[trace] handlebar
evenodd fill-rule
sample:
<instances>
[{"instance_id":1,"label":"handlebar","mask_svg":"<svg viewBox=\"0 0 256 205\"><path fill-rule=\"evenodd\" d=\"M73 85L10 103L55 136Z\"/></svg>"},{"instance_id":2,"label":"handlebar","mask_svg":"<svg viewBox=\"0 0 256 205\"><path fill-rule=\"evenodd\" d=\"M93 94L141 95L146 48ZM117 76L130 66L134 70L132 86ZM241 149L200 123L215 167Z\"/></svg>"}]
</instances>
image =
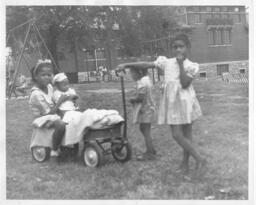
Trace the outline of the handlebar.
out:
<instances>
[{"instance_id":1,"label":"handlebar","mask_svg":"<svg viewBox=\"0 0 256 205\"><path fill-rule=\"evenodd\" d=\"M115 69L115 73L117 77L122 77L126 74L125 70L120 71L116 70Z\"/></svg>"}]
</instances>

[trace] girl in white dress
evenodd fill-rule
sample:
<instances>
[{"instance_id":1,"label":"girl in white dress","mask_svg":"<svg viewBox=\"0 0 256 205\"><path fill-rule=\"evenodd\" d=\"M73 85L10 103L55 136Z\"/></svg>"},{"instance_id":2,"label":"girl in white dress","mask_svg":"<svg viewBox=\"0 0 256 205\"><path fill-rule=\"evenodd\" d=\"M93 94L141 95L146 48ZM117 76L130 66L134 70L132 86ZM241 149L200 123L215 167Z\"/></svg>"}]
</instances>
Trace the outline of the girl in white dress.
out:
<instances>
[{"instance_id":1,"label":"girl in white dress","mask_svg":"<svg viewBox=\"0 0 256 205\"><path fill-rule=\"evenodd\" d=\"M173 58L168 58L160 55L155 62L139 62L127 63L118 65L117 69L118 71L123 70L126 68L135 68L139 69L144 68L157 68L164 72L164 83L163 92L160 101L158 116L158 124L166 124L170 125L172 135L175 140L183 149L183 159L180 167L186 174L189 170L189 156L191 155L196 161L196 168L201 169L206 166L206 161L197 151L192 141L192 122L202 115L201 110L198 100L197 100L195 91L191 83L195 75L199 69L199 65L190 61L187 57L187 53L190 47L190 42L186 34L178 34L173 40L171 44L172 50L175 57Z\"/></svg>"}]
</instances>

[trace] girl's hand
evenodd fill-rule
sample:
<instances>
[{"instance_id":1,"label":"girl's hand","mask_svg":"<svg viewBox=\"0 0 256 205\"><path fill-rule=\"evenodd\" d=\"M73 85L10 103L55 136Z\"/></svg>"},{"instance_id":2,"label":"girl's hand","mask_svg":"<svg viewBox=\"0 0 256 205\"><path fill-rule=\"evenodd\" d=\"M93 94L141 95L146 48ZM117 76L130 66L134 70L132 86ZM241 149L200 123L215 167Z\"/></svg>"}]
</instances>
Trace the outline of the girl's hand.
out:
<instances>
[{"instance_id":1,"label":"girl's hand","mask_svg":"<svg viewBox=\"0 0 256 205\"><path fill-rule=\"evenodd\" d=\"M70 96L69 96L62 94L59 99L58 102L59 103L61 104L62 103L70 99Z\"/></svg>"},{"instance_id":2,"label":"girl's hand","mask_svg":"<svg viewBox=\"0 0 256 205\"><path fill-rule=\"evenodd\" d=\"M182 64L185 59L184 55L180 54L179 53L176 57L177 62L180 64Z\"/></svg>"},{"instance_id":3,"label":"girl's hand","mask_svg":"<svg viewBox=\"0 0 256 205\"><path fill-rule=\"evenodd\" d=\"M125 69L125 65L123 64L119 64L115 70L116 71L118 72L126 70Z\"/></svg>"},{"instance_id":4,"label":"girl's hand","mask_svg":"<svg viewBox=\"0 0 256 205\"><path fill-rule=\"evenodd\" d=\"M128 101L132 104L136 103L135 102L135 100L136 99L132 98Z\"/></svg>"}]
</instances>

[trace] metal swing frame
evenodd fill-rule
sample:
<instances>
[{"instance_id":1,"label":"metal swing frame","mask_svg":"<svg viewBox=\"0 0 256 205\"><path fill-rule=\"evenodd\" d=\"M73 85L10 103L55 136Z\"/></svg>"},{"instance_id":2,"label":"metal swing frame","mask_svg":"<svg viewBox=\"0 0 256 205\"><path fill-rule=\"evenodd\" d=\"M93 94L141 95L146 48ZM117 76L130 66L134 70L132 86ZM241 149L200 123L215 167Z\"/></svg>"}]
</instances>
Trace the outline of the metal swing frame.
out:
<instances>
[{"instance_id":1,"label":"metal swing frame","mask_svg":"<svg viewBox=\"0 0 256 205\"><path fill-rule=\"evenodd\" d=\"M14 89L16 80L19 73L20 65L22 58L24 59L27 66L28 68L28 64L26 59L24 55L25 48L27 44L29 35L31 33L31 29L33 28L38 36L47 52L47 53L52 61L57 71L59 71L59 68L56 63L44 40L36 24L35 23L37 20L43 16L42 14L38 19L35 18L33 18L13 28L9 30L7 37L6 44L8 44L8 42L12 35L13 35L15 41L15 36L13 32L17 29L28 24L28 28L24 39L23 44L21 51L19 55L18 62L15 68L15 71L13 81L9 90L7 92L9 100L10 99ZM40 50L39 51L40 53Z\"/></svg>"}]
</instances>

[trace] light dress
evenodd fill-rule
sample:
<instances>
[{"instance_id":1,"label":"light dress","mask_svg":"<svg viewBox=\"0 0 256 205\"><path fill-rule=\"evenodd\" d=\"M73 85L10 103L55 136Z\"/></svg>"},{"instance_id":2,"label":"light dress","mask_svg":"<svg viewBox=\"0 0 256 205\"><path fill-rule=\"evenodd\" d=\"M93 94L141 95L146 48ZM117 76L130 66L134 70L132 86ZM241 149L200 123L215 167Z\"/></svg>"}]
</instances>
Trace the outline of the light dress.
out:
<instances>
[{"instance_id":1,"label":"light dress","mask_svg":"<svg viewBox=\"0 0 256 205\"><path fill-rule=\"evenodd\" d=\"M53 100L55 104L56 104L61 96L62 95L68 95L66 96L76 95L76 93L74 89L70 88L65 92L63 92L59 90L55 90L53 94ZM68 111L75 110L78 108L74 105L76 104L71 100L68 100L64 102L59 106L59 109L62 111Z\"/></svg>"},{"instance_id":2,"label":"light dress","mask_svg":"<svg viewBox=\"0 0 256 205\"><path fill-rule=\"evenodd\" d=\"M196 95L195 91L191 83L187 88L183 89L181 85L180 78L180 72L178 63L176 58L167 58L163 56L159 56L155 62L154 61L155 66L163 70L164 74L163 91L160 99L158 115L158 124L178 125L181 124L190 124L200 116L202 115L201 109L198 101ZM186 74L190 77L194 78L195 74L199 71L199 65L196 63L194 63L187 59L185 59L183 63Z\"/></svg>"},{"instance_id":3,"label":"light dress","mask_svg":"<svg viewBox=\"0 0 256 205\"><path fill-rule=\"evenodd\" d=\"M58 115L54 114L48 114L53 106L54 106L54 104L52 100L53 92L53 88L51 84L48 84L47 89L48 89L48 93L47 94L37 87L34 86L31 90L31 94L30 96L29 103L32 113L34 117L34 120L32 124L34 127L31 140L30 147L31 148L35 146L39 146L52 147L52 137L54 130L54 128L48 128L47 125L48 124L57 120L61 118Z\"/></svg>"},{"instance_id":4,"label":"light dress","mask_svg":"<svg viewBox=\"0 0 256 205\"><path fill-rule=\"evenodd\" d=\"M150 76L145 76L136 82L136 95L143 94L144 96L144 98L142 102L133 104L133 123L151 123L154 121L154 117L155 109L153 100L152 95L152 83L149 77Z\"/></svg>"},{"instance_id":5,"label":"light dress","mask_svg":"<svg viewBox=\"0 0 256 205\"><path fill-rule=\"evenodd\" d=\"M78 107L76 107L74 101L72 100L68 100L64 102L59 106L60 113L61 111L63 115L64 115L62 119L65 123L69 123L75 120L79 120L79 119L81 116L81 112L75 110L78 110ZM70 88L65 92L63 92L59 90L55 90L53 94L53 101L56 105L62 95L70 96L72 95L76 95L76 93L74 89Z\"/></svg>"}]
</instances>

